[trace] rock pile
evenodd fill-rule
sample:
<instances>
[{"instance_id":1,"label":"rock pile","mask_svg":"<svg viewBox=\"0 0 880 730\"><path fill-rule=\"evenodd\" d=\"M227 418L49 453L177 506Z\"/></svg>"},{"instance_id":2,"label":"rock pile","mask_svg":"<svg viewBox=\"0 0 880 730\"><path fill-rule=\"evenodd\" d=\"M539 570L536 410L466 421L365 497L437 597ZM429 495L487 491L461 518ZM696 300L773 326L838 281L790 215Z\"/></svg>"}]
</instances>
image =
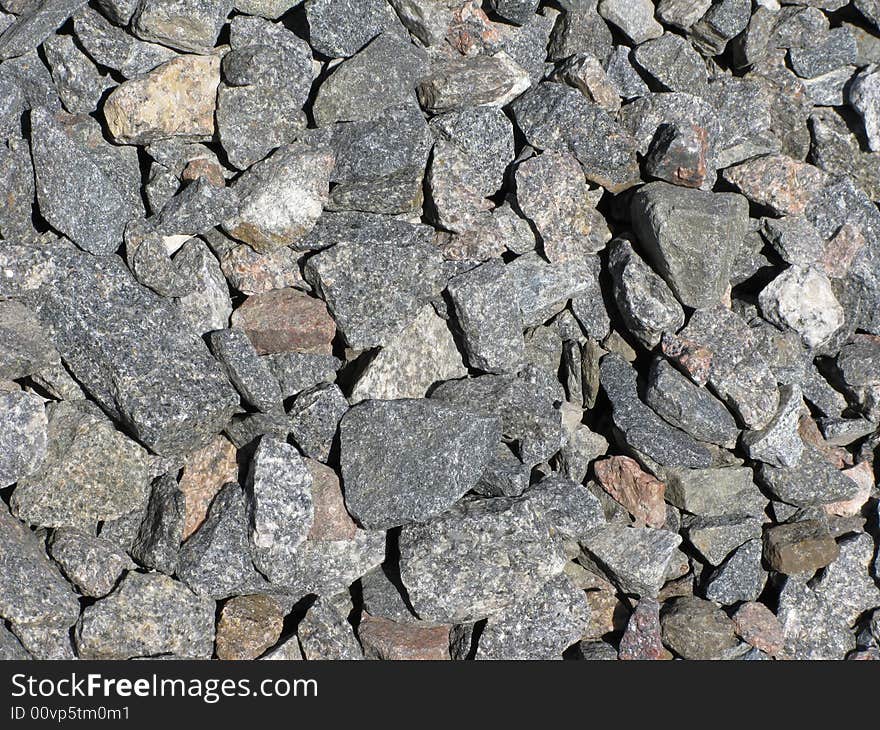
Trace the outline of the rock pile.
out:
<instances>
[{"instance_id":1,"label":"rock pile","mask_svg":"<svg viewBox=\"0 0 880 730\"><path fill-rule=\"evenodd\" d=\"M0 658L439 659L880 659L880 532L874 462L880 434L880 8L866 0L0 0Z\"/></svg>"}]
</instances>

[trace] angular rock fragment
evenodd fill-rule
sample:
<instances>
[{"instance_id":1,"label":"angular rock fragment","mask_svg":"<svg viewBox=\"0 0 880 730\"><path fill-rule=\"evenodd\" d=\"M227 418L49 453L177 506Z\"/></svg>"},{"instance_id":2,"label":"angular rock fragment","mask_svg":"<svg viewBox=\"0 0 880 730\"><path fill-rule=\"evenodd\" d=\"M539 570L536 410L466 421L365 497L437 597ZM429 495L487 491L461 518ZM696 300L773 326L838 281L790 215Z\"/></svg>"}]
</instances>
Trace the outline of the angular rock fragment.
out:
<instances>
[{"instance_id":1,"label":"angular rock fragment","mask_svg":"<svg viewBox=\"0 0 880 730\"><path fill-rule=\"evenodd\" d=\"M437 661L450 659L450 626L446 625L434 626L409 623L403 624L381 617L365 615L358 627L357 634L367 658L394 661L409 661L416 660Z\"/></svg>"},{"instance_id":2,"label":"angular rock fragment","mask_svg":"<svg viewBox=\"0 0 880 730\"><path fill-rule=\"evenodd\" d=\"M532 84L527 72L502 51L492 56L482 55L459 57L444 57L432 63L430 71L417 87L420 105L431 114L438 114L467 106L492 106L503 107L518 96Z\"/></svg>"},{"instance_id":3,"label":"angular rock fragment","mask_svg":"<svg viewBox=\"0 0 880 730\"><path fill-rule=\"evenodd\" d=\"M764 557L767 564L771 569L789 575L801 573L811 574L836 560L840 553L840 549L831 536L826 527L813 520L778 525L767 530L764 537Z\"/></svg>"},{"instance_id":4,"label":"angular rock fragment","mask_svg":"<svg viewBox=\"0 0 880 730\"><path fill-rule=\"evenodd\" d=\"M400 567L402 580L416 613L425 620L453 623L473 621L498 613L514 602L535 594L553 576L561 572L565 562L560 546L550 535L548 525L530 504L511 499L495 498L464 502L425 524L404 526L400 535Z\"/></svg>"},{"instance_id":5,"label":"angular rock fragment","mask_svg":"<svg viewBox=\"0 0 880 730\"><path fill-rule=\"evenodd\" d=\"M728 193L713 193L687 189L662 182L655 182L642 187L633 198L631 208L633 224L644 249L660 274L683 304L690 307L706 307L719 302L728 283L732 262L745 234L748 220L748 206L744 197ZM707 249L716 253L710 257L703 255Z\"/></svg>"},{"instance_id":6,"label":"angular rock fragment","mask_svg":"<svg viewBox=\"0 0 880 730\"><path fill-rule=\"evenodd\" d=\"M515 603L489 618L480 636L475 658L479 660L539 660L560 659L564 650L582 636L589 617L589 609L584 592L576 588L565 574L559 574L549 580L536 595Z\"/></svg>"},{"instance_id":7,"label":"angular rock fragment","mask_svg":"<svg viewBox=\"0 0 880 730\"><path fill-rule=\"evenodd\" d=\"M48 421L43 403L37 396L14 390L9 392L0 392L0 412L4 413L0 425L0 484L4 487L24 479L38 471L46 458L48 441Z\"/></svg>"},{"instance_id":8,"label":"angular rock fragment","mask_svg":"<svg viewBox=\"0 0 880 730\"><path fill-rule=\"evenodd\" d=\"M218 36L232 5L232 0L142 0L134 11L131 26L136 35L146 40L163 44L182 51L199 52L209 51L215 44Z\"/></svg>"},{"instance_id":9,"label":"angular rock fragment","mask_svg":"<svg viewBox=\"0 0 880 730\"><path fill-rule=\"evenodd\" d=\"M296 395L306 389L322 382L333 382L336 376L336 372L342 364L337 358L328 354L301 353L297 352L284 352L264 356L265 361L278 382L284 398Z\"/></svg>"},{"instance_id":10,"label":"angular rock fragment","mask_svg":"<svg viewBox=\"0 0 880 730\"><path fill-rule=\"evenodd\" d=\"M683 532L689 542L710 565L719 566L733 550L748 541L760 537L761 531L761 521L757 518L735 514L716 517L695 517L682 519Z\"/></svg>"},{"instance_id":11,"label":"angular rock fragment","mask_svg":"<svg viewBox=\"0 0 880 730\"><path fill-rule=\"evenodd\" d=\"M64 24L81 6L85 4L85 0L41 0L22 7L20 17L0 35L0 59L8 59L23 55L38 46L60 26Z\"/></svg>"},{"instance_id":12,"label":"angular rock fragment","mask_svg":"<svg viewBox=\"0 0 880 730\"><path fill-rule=\"evenodd\" d=\"M184 585L167 576L157 573L143 574L131 571L111 594L85 609L76 629L76 643L79 657L91 659L124 659L168 654L180 658L209 659L213 650L215 604L213 600L197 596Z\"/></svg>"},{"instance_id":13,"label":"angular rock fragment","mask_svg":"<svg viewBox=\"0 0 880 730\"><path fill-rule=\"evenodd\" d=\"M741 442L750 458L779 467L794 467L799 462L804 446L798 431L798 424L804 407L802 394L799 387L785 385L780 388L780 406L778 412L765 428L758 431L748 431L744 433Z\"/></svg>"},{"instance_id":14,"label":"angular rock fragment","mask_svg":"<svg viewBox=\"0 0 880 730\"><path fill-rule=\"evenodd\" d=\"M715 393L726 403L748 428L762 429L776 413L779 401L776 380L746 323L738 315L720 306L709 309L698 309L691 317L687 326L678 334L682 341L688 341L687 349L698 355L688 369L698 368L705 378L691 378L699 381L708 382Z\"/></svg>"},{"instance_id":15,"label":"angular rock fragment","mask_svg":"<svg viewBox=\"0 0 880 730\"><path fill-rule=\"evenodd\" d=\"M48 407L48 446L45 459L37 471L19 480L10 502L14 514L33 525L56 527L65 526L93 529L101 521L115 519L143 505L149 495L148 454L136 443L114 429L109 421L75 404L60 401Z\"/></svg>"},{"instance_id":16,"label":"angular rock fragment","mask_svg":"<svg viewBox=\"0 0 880 730\"><path fill-rule=\"evenodd\" d=\"M234 597L223 606L217 625L215 642L217 658L223 660L247 660L257 658L267 649L274 645L280 637L283 626L283 610L276 600L266 594L252 594Z\"/></svg>"},{"instance_id":17,"label":"angular rock fragment","mask_svg":"<svg viewBox=\"0 0 880 730\"><path fill-rule=\"evenodd\" d=\"M434 400L397 400L393 401L365 401L355 406L344 416L340 425L340 441L342 472L347 507L356 519L368 528L388 528L415 521L424 521L444 511L475 484L492 455L501 436L499 418L481 415Z\"/></svg>"},{"instance_id":18,"label":"angular rock fragment","mask_svg":"<svg viewBox=\"0 0 880 730\"><path fill-rule=\"evenodd\" d=\"M119 85L104 101L103 112L110 134L116 142L124 144L141 144L172 137L196 141L210 139L214 133L214 111L217 87L220 80L220 56L184 55L171 59L146 74Z\"/></svg>"},{"instance_id":19,"label":"angular rock fragment","mask_svg":"<svg viewBox=\"0 0 880 730\"><path fill-rule=\"evenodd\" d=\"M325 355L329 356L335 332L334 322L327 311L327 307L319 300L293 288L285 288L254 295L247 298L232 315L232 327L243 331L260 355L292 352Z\"/></svg>"},{"instance_id":20,"label":"angular rock fragment","mask_svg":"<svg viewBox=\"0 0 880 730\"><path fill-rule=\"evenodd\" d=\"M764 587L768 575L761 565L762 551L761 540L755 539L746 542L734 550L726 560L710 575L705 591L706 598L724 605L730 605L743 601L755 601Z\"/></svg>"},{"instance_id":21,"label":"angular rock fragment","mask_svg":"<svg viewBox=\"0 0 880 730\"><path fill-rule=\"evenodd\" d=\"M146 513L131 549L131 555L143 565L172 576L176 571L179 550L183 535L184 524L186 516L185 495L178 487L176 479L168 474L154 481Z\"/></svg>"},{"instance_id":22,"label":"angular rock fragment","mask_svg":"<svg viewBox=\"0 0 880 730\"><path fill-rule=\"evenodd\" d=\"M633 53L635 62L667 91L697 93L707 89L707 75L704 61L689 42L680 36L672 33L665 33L660 36L640 44Z\"/></svg>"},{"instance_id":23,"label":"angular rock fragment","mask_svg":"<svg viewBox=\"0 0 880 730\"><path fill-rule=\"evenodd\" d=\"M289 410L291 436L302 453L309 457L325 462L329 459L331 451L337 432L339 422L349 407L348 402L336 384L321 384L299 394Z\"/></svg>"},{"instance_id":24,"label":"angular rock fragment","mask_svg":"<svg viewBox=\"0 0 880 730\"><path fill-rule=\"evenodd\" d=\"M525 345L522 335L523 326L519 308L519 300L505 266L495 259L454 278L448 284L447 291L453 303L463 334L469 365L473 368L496 373L515 372L522 366L525 356Z\"/></svg>"},{"instance_id":25,"label":"angular rock fragment","mask_svg":"<svg viewBox=\"0 0 880 730\"><path fill-rule=\"evenodd\" d=\"M787 503L803 507L807 507L833 503L854 498L859 493L859 485L843 474L824 458L821 452L813 446L805 445L800 461L793 467L777 467L763 463L758 470L758 480L773 496Z\"/></svg>"},{"instance_id":26,"label":"angular rock fragment","mask_svg":"<svg viewBox=\"0 0 880 730\"><path fill-rule=\"evenodd\" d=\"M333 604L325 599L318 599L311 607L299 625L297 630L304 657L308 660L363 660L363 652L351 626Z\"/></svg>"},{"instance_id":27,"label":"angular rock fragment","mask_svg":"<svg viewBox=\"0 0 880 730\"><path fill-rule=\"evenodd\" d=\"M213 331L208 336L208 343L213 353L224 365L227 375L242 397L245 402L264 412L269 412L281 403L281 391L278 383L265 361L261 359L247 333L235 329Z\"/></svg>"},{"instance_id":28,"label":"angular rock fragment","mask_svg":"<svg viewBox=\"0 0 880 730\"><path fill-rule=\"evenodd\" d=\"M685 433L671 426L660 418L639 399L636 384L636 373L622 356L612 353L604 357L600 364L600 381L612 404L614 424L623 436L626 444L664 466L683 466L691 468L707 467L710 462L710 455L707 449Z\"/></svg>"},{"instance_id":29,"label":"angular rock fragment","mask_svg":"<svg viewBox=\"0 0 880 730\"><path fill-rule=\"evenodd\" d=\"M309 39L313 48L324 55L332 58L349 57L356 53L375 37L384 31L390 31L400 36L404 34L404 29L390 6L382 0L309 0L305 5L305 13L309 26Z\"/></svg>"},{"instance_id":30,"label":"angular rock fragment","mask_svg":"<svg viewBox=\"0 0 880 730\"><path fill-rule=\"evenodd\" d=\"M714 180L715 175L712 165L707 132L704 128L694 124L680 126L676 124L664 124L659 127L650 147L645 163L645 171L649 175L672 184L688 187L703 188Z\"/></svg>"},{"instance_id":31,"label":"angular rock fragment","mask_svg":"<svg viewBox=\"0 0 880 730\"><path fill-rule=\"evenodd\" d=\"M828 603L817 596L815 592L808 587L802 576L787 579L780 594L777 616L782 628L784 640L783 650L786 658L800 660L835 660L843 659L849 651L855 648L855 639L846 621L839 616L835 616Z\"/></svg>"},{"instance_id":32,"label":"angular rock fragment","mask_svg":"<svg viewBox=\"0 0 880 730\"><path fill-rule=\"evenodd\" d=\"M666 487L665 497L672 504L682 510L691 514L706 517L720 517L725 515L744 514L756 517L762 515L767 501L753 480L752 470L746 467L734 467L716 469L665 469Z\"/></svg>"},{"instance_id":33,"label":"angular rock fragment","mask_svg":"<svg viewBox=\"0 0 880 730\"><path fill-rule=\"evenodd\" d=\"M60 565L62 571L83 595L98 598L102 597L111 592L124 571L134 569L135 565L127 554L113 542L70 528L59 528L54 531L48 546L49 555Z\"/></svg>"},{"instance_id":34,"label":"angular rock fragment","mask_svg":"<svg viewBox=\"0 0 880 730\"><path fill-rule=\"evenodd\" d=\"M686 659L706 660L723 658L724 652L734 647L736 643L733 624L723 611L709 601L692 596L682 596L665 603L661 612L662 635L664 644L678 655Z\"/></svg>"},{"instance_id":35,"label":"angular rock fragment","mask_svg":"<svg viewBox=\"0 0 880 730\"><path fill-rule=\"evenodd\" d=\"M740 606L731 618L734 622L734 630L737 635L752 646L772 656L777 656L782 650L784 642L783 630L776 617L764 604L756 602L747 602Z\"/></svg>"},{"instance_id":36,"label":"angular rock fragment","mask_svg":"<svg viewBox=\"0 0 880 730\"><path fill-rule=\"evenodd\" d=\"M636 525L657 528L663 527L666 521L666 506L664 501L665 485L647 473L643 472L635 460L621 456L613 456L595 463L594 468L598 481L606 491L626 508L634 518Z\"/></svg>"},{"instance_id":37,"label":"angular rock fragment","mask_svg":"<svg viewBox=\"0 0 880 730\"><path fill-rule=\"evenodd\" d=\"M392 400L402 398L423 398L433 383L464 377L467 372L450 330L445 321L437 315L431 305L425 305L409 325L396 336L387 341L375 357L371 359L353 387L350 399L353 404L366 399Z\"/></svg>"}]
</instances>

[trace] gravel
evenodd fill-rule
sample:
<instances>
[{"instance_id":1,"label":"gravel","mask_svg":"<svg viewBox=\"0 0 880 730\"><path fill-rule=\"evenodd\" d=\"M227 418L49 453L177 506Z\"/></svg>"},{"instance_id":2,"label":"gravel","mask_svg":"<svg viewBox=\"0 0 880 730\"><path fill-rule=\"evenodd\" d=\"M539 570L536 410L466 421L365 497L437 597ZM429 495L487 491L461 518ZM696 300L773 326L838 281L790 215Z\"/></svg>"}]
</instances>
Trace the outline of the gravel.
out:
<instances>
[{"instance_id":1,"label":"gravel","mask_svg":"<svg viewBox=\"0 0 880 730\"><path fill-rule=\"evenodd\" d=\"M402 660L864 659L880 655L876 453L880 440L880 10L873 0L714 0L93 0L0 0L0 657L37 659Z\"/></svg>"}]
</instances>

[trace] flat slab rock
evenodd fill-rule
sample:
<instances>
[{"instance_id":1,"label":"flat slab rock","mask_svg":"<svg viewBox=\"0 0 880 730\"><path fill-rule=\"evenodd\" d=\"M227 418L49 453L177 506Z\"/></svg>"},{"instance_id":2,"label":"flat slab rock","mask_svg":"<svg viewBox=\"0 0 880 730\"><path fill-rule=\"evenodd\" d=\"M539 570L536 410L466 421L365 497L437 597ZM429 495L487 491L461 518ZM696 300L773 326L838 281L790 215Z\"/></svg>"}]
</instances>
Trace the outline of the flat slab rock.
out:
<instances>
[{"instance_id":1,"label":"flat slab rock","mask_svg":"<svg viewBox=\"0 0 880 730\"><path fill-rule=\"evenodd\" d=\"M491 416L481 416L466 409L427 399L364 401L348 411L340 423L340 454L346 504L352 515L368 529L386 529L411 522L422 522L435 516L449 507L475 485L501 438L501 419Z\"/></svg>"}]
</instances>

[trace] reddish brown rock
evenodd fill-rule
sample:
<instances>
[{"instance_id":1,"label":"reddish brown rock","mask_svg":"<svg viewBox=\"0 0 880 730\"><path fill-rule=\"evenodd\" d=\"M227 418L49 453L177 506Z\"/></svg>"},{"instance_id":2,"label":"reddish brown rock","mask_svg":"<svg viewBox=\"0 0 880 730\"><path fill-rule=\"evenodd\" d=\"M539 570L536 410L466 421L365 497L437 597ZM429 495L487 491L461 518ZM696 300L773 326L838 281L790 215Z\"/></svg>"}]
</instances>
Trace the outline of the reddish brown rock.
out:
<instances>
[{"instance_id":1,"label":"reddish brown rock","mask_svg":"<svg viewBox=\"0 0 880 730\"><path fill-rule=\"evenodd\" d=\"M826 526L815 520L806 520L801 522L779 525L767 530L764 535L764 560L771 569L787 575L798 574L811 574L833 562L839 555L840 549Z\"/></svg>"},{"instance_id":2,"label":"reddish brown rock","mask_svg":"<svg viewBox=\"0 0 880 730\"><path fill-rule=\"evenodd\" d=\"M782 651L784 643L784 633L780 623L772 611L763 604L755 602L743 603L732 618L736 635L750 645L771 656L777 657Z\"/></svg>"},{"instance_id":3,"label":"reddish brown rock","mask_svg":"<svg viewBox=\"0 0 880 730\"><path fill-rule=\"evenodd\" d=\"M649 175L676 185L698 188L707 180L708 133L705 128L695 124L681 128L667 124L664 129L657 134L646 160L646 171Z\"/></svg>"},{"instance_id":4,"label":"reddish brown rock","mask_svg":"<svg viewBox=\"0 0 880 730\"><path fill-rule=\"evenodd\" d=\"M595 463L594 467L597 478L605 491L626 508L633 517L637 525L659 528L664 526L666 519L666 506L664 501L665 485L657 479L643 471L635 460L624 456L613 456Z\"/></svg>"},{"instance_id":5,"label":"reddish brown rock","mask_svg":"<svg viewBox=\"0 0 880 730\"><path fill-rule=\"evenodd\" d=\"M785 155L777 154L753 159L725 170L722 176L751 201L769 207L779 215L797 215L803 213L808 203L827 181L827 175L817 167L793 159Z\"/></svg>"},{"instance_id":6,"label":"reddish brown rock","mask_svg":"<svg viewBox=\"0 0 880 730\"><path fill-rule=\"evenodd\" d=\"M184 169L181 175L182 180L187 181L193 181L203 177L213 186L219 188L225 187L225 179L223 175L223 167L213 160L205 158L199 158L189 162Z\"/></svg>"},{"instance_id":7,"label":"reddish brown rock","mask_svg":"<svg viewBox=\"0 0 880 730\"><path fill-rule=\"evenodd\" d=\"M217 626L215 644L215 653L220 660L246 660L255 659L277 642L282 632L284 615L282 607L273 597L260 594L233 597L224 605Z\"/></svg>"},{"instance_id":8,"label":"reddish brown rock","mask_svg":"<svg viewBox=\"0 0 880 730\"><path fill-rule=\"evenodd\" d=\"M347 540L355 538L356 524L346 510L338 477L333 469L313 459L308 459L307 464L313 480L311 490L314 509L314 517L307 539L314 541Z\"/></svg>"},{"instance_id":9,"label":"reddish brown rock","mask_svg":"<svg viewBox=\"0 0 880 730\"><path fill-rule=\"evenodd\" d=\"M830 278L843 278L847 276L854 260L858 254L865 246L867 242L861 227L850 223L845 223L825 245L824 253L820 263Z\"/></svg>"},{"instance_id":10,"label":"reddish brown rock","mask_svg":"<svg viewBox=\"0 0 880 730\"><path fill-rule=\"evenodd\" d=\"M707 348L689 339L670 333L664 333L661 342L661 347L663 354L694 382L702 387L707 384L712 361L712 352Z\"/></svg>"},{"instance_id":11,"label":"reddish brown rock","mask_svg":"<svg viewBox=\"0 0 880 730\"><path fill-rule=\"evenodd\" d=\"M212 500L225 483L238 481L238 466L236 462L237 453L233 444L222 435L217 435L208 445L190 454L185 463L182 476L178 486L185 496L185 518L183 536L184 541L203 523Z\"/></svg>"},{"instance_id":12,"label":"reddish brown rock","mask_svg":"<svg viewBox=\"0 0 880 730\"><path fill-rule=\"evenodd\" d=\"M852 463L852 455L845 448L833 446L826 442L814 420L806 413L800 418L797 431L804 442L817 448L827 460L840 470Z\"/></svg>"},{"instance_id":13,"label":"reddish brown rock","mask_svg":"<svg viewBox=\"0 0 880 730\"><path fill-rule=\"evenodd\" d=\"M824 505L824 509L827 514L848 517L860 515L862 508L873 492L875 485L874 475L872 465L866 461L849 468L842 469L842 473L849 477L858 484L860 489L856 496L849 500L845 500Z\"/></svg>"},{"instance_id":14,"label":"reddish brown rock","mask_svg":"<svg viewBox=\"0 0 880 730\"><path fill-rule=\"evenodd\" d=\"M501 38L498 30L481 8L479 0L465 0L457 6L450 2L453 7L451 22L447 32L446 39L452 47L460 53L466 55L474 55L485 49L497 48Z\"/></svg>"},{"instance_id":15,"label":"reddish brown rock","mask_svg":"<svg viewBox=\"0 0 880 730\"><path fill-rule=\"evenodd\" d=\"M288 247L283 247L266 254L260 254L244 243L227 250L220 258L221 269L231 285L247 296L290 287L306 290L309 289L299 269L297 253Z\"/></svg>"},{"instance_id":16,"label":"reddish brown rock","mask_svg":"<svg viewBox=\"0 0 880 730\"><path fill-rule=\"evenodd\" d=\"M658 601L647 597L640 600L630 617L619 645L619 660L664 660L673 658L671 654L663 645L661 637L660 606Z\"/></svg>"},{"instance_id":17,"label":"reddish brown rock","mask_svg":"<svg viewBox=\"0 0 880 730\"><path fill-rule=\"evenodd\" d=\"M335 324L322 301L293 288L284 288L250 296L232 315L232 326L244 331L260 354L268 354L288 352L331 354L331 343L335 335Z\"/></svg>"},{"instance_id":18,"label":"reddish brown rock","mask_svg":"<svg viewBox=\"0 0 880 730\"><path fill-rule=\"evenodd\" d=\"M365 614L358 628L358 635L367 658L387 660L449 660L449 636L451 625L422 625L413 623L401 624L382 617L375 617Z\"/></svg>"}]
</instances>

